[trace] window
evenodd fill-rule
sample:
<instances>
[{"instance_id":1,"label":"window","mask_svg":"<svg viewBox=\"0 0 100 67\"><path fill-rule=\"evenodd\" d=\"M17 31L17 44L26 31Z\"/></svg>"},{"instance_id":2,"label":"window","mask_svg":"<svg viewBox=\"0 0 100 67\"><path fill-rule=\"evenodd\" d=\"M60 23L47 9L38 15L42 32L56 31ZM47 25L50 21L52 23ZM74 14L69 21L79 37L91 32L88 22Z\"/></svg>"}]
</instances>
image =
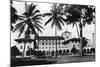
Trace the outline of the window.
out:
<instances>
[{"instance_id":1,"label":"window","mask_svg":"<svg viewBox=\"0 0 100 67\"><path fill-rule=\"evenodd\" d=\"M48 48L51 49L51 47Z\"/></svg>"},{"instance_id":2,"label":"window","mask_svg":"<svg viewBox=\"0 0 100 67\"><path fill-rule=\"evenodd\" d=\"M29 49L29 46L27 46L27 49Z\"/></svg>"},{"instance_id":3,"label":"window","mask_svg":"<svg viewBox=\"0 0 100 67\"><path fill-rule=\"evenodd\" d=\"M42 45L44 45L44 40L42 40Z\"/></svg>"},{"instance_id":4,"label":"window","mask_svg":"<svg viewBox=\"0 0 100 67\"><path fill-rule=\"evenodd\" d=\"M60 40L59 40L57 42L60 46Z\"/></svg>"},{"instance_id":5,"label":"window","mask_svg":"<svg viewBox=\"0 0 100 67\"><path fill-rule=\"evenodd\" d=\"M51 45L51 40L49 40L49 45Z\"/></svg>"},{"instance_id":6,"label":"window","mask_svg":"<svg viewBox=\"0 0 100 67\"><path fill-rule=\"evenodd\" d=\"M44 47L41 48L44 49Z\"/></svg>"},{"instance_id":7,"label":"window","mask_svg":"<svg viewBox=\"0 0 100 67\"><path fill-rule=\"evenodd\" d=\"M22 49L22 46L20 46L20 49Z\"/></svg>"}]
</instances>

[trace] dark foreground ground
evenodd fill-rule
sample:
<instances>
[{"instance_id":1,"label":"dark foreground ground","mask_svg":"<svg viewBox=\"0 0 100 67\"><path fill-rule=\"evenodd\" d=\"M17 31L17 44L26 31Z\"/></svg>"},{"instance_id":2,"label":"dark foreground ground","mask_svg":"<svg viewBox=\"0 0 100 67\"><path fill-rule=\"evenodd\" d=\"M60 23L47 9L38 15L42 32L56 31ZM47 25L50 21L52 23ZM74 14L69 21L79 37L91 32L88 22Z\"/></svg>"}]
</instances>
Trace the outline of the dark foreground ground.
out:
<instances>
[{"instance_id":1,"label":"dark foreground ground","mask_svg":"<svg viewBox=\"0 0 100 67\"><path fill-rule=\"evenodd\" d=\"M39 65L50 64L54 64L65 63L69 63L82 62L88 62L95 61L95 56L93 55L89 56L62 56L55 58L40 58L35 60L33 59L29 60L31 59L28 59L24 60L26 59L20 60L15 60L17 61L11 60L11 66L13 67L18 66L22 66L35 65Z\"/></svg>"}]
</instances>

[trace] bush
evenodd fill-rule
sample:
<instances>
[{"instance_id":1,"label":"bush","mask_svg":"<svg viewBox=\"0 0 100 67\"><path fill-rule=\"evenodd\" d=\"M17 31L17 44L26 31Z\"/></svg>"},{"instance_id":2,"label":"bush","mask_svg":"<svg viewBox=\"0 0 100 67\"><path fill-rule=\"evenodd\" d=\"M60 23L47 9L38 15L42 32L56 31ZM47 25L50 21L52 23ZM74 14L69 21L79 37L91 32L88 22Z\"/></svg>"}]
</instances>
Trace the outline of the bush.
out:
<instances>
[{"instance_id":1,"label":"bush","mask_svg":"<svg viewBox=\"0 0 100 67\"><path fill-rule=\"evenodd\" d=\"M73 47L71 51L72 54L73 52L74 56L77 52L77 50L75 46L73 44Z\"/></svg>"},{"instance_id":2,"label":"bush","mask_svg":"<svg viewBox=\"0 0 100 67\"><path fill-rule=\"evenodd\" d=\"M22 55L21 53L16 46L12 46L14 47L11 47L11 56L15 56Z\"/></svg>"},{"instance_id":3,"label":"bush","mask_svg":"<svg viewBox=\"0 0 100 67\"><path fill-rule=\"evenodd\" d=\"M91 48L90 51L90 53L95 53L95 48Z\"/></svg>"}]
</instances>

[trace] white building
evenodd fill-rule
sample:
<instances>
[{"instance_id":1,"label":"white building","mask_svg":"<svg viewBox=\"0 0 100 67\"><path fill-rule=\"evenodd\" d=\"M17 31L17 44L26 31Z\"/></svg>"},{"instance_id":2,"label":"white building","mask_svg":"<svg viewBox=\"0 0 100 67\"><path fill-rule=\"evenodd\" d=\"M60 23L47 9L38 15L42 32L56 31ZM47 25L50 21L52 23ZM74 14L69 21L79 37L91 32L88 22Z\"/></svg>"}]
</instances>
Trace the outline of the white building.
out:
<instances>
[{"instance_id":1,"label":"white building","mask_svg":"<svg viewBox=\"0 0 100 67\"><path fill-rule=\"evenodd\" d=\"M77 50L80 50L80 41L79 43L80 39L78 38L71 38L72 34L71 36L71 32L66 31L62 33L62 36L42 36L36 37L33 39L19 39L15 40L18 42L16 43L18 48L20 51L21 52L23 52L24 46L26 42L25 53L24 55L26 55L27 50L31 49L29 48L36 49L33 47L37 47L35 46L33 45L37 45L38 49L36 50L38 50L45 53L45 54L50 56L51 55L55 55L57 51L58 56L59 55L71 53L71 51L73 47L73 44L75 46ZM90 50L91 46L92 48L91 43L92 45L91 40L87 39L88 42L86 47L84 48L87 49L89 48Z\"/></svg>"},{"instance_id":2,"label":"white building","mask_svg":"<svg viewBox=\"0 0 100 67\"><path fill-rule=\"evenodd\" d=\"M71 33L67 31L66 31L62 33L62 36L43 36L35 37L33 41L31 40L33 39L26 39L28 40L22 39L16 39L17 44L16 42L18 49L21 51L19 52L23 52L24 46L26 41L25 54L26 56L26 51L30 49L29 48L35 49L34 48L34 43L36 40L36 45L38 45L38 50L40 51L44 51L46 54L51 55L53 51L54 55L57 50L58 54L60 53L63 54L63 52L67 51L68 53L69 49L66 44L65 46L63 43L66 39L67 41L71 36ZM34 42L34 40L35 40L35 41ZM67 39L67 38L68 38L68 39Z\"/></svg>"}]
</instances>

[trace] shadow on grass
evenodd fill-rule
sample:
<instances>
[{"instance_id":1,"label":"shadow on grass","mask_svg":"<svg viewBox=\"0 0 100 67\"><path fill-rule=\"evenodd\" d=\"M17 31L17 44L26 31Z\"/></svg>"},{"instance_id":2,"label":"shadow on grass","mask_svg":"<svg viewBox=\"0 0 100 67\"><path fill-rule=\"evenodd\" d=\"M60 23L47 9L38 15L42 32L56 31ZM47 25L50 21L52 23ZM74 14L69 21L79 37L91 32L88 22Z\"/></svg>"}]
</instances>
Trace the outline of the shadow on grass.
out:
<instances>
[{"instance_id":1,"label":"shadow on grass","mask_svg":"<svg viewBox=\"0 0 100 67\"><path fill-rule=\"evenodd\" d=\"M18 59L16 60L11 60L11 67L22 66L37 65L41 65L48 64L52 64L56 63L56 61L52 61L42 60L31 60L27 59L29 60L22 59L24 60Z\"/></svg>"}]
</instances>

